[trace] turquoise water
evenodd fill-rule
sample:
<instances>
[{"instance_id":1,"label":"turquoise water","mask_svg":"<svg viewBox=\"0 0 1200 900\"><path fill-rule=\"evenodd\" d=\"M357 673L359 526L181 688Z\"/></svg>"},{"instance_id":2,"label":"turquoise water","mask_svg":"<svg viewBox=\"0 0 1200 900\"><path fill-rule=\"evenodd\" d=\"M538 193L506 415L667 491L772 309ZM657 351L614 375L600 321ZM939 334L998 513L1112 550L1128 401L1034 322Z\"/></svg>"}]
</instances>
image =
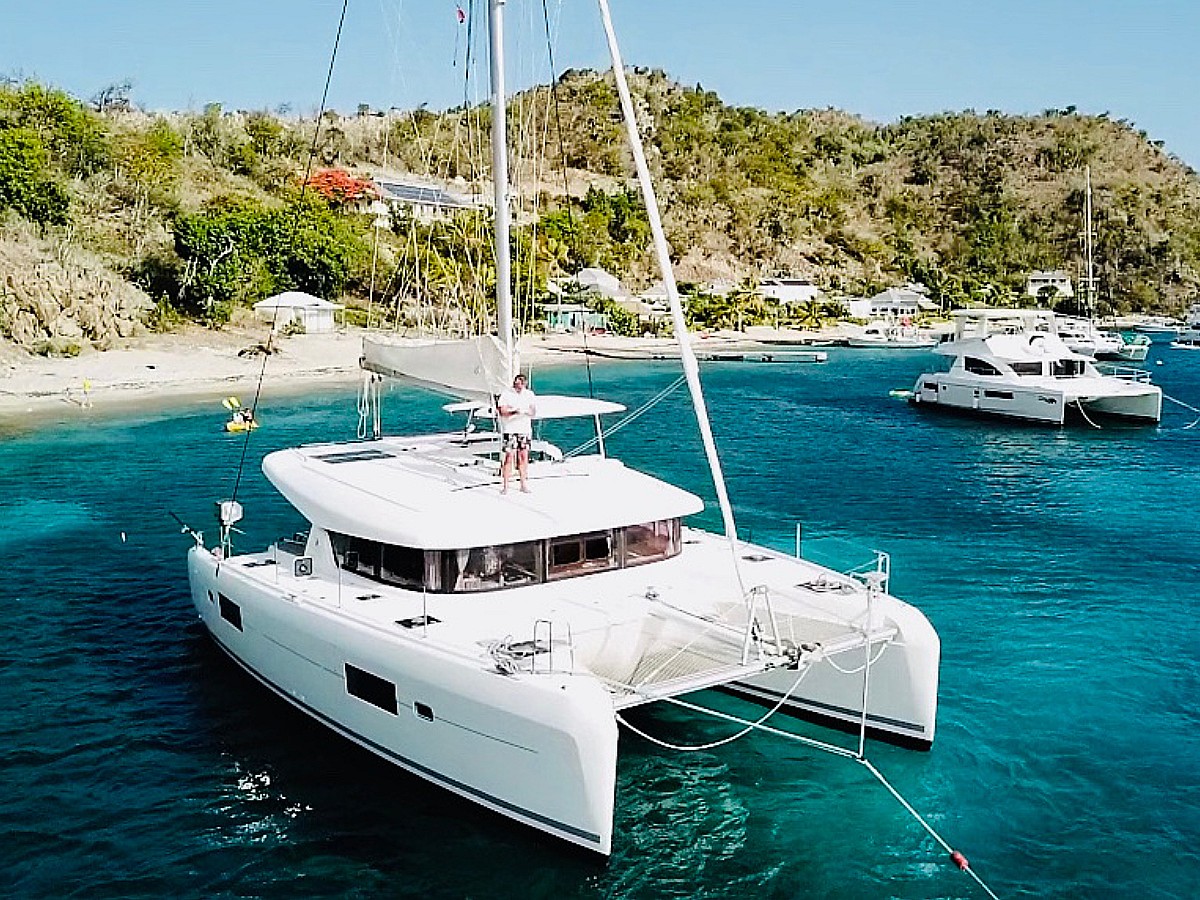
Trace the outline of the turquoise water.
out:
<instances>
[{"instance_id":1,"label":"turquoise water","mask_svg":"<svg viewBox=\"0 0 1200 900\"><path fill-rule=\"evenodd\" d=\"M168 514L210 529L212 502L231 490L243 439L220 432L224 410L212 402L105 417L68 408L37 429L10 431L0 443L3 644L0 648L0 864L7 897L84 897L978 897L982 894L860 766L763 735L704 753L673 754L623 733L613 858L600 862L427 786L323 730L253 684L212 647L192 615L183 568L188 542ZM1185 429L1196 416L1168 403L1162 427L1050 430L943 416L889 399L888 389L909 387L930 357L920 352L834 351L826 365L719 364L704 370L712 417L743 534L788 549L802 521L806 551L861 562L872 548L892 553L894 591L929 614L944 643L938 742L928 755L871 744L869 756L1003 897L1190 897L1200 879L1200 748L1197 519L1200 427ZM256 548L302 525L264 481L257 463L269 449L307 440L351 438L356 426L352 392L331 390L303 400L269 394L253 438L240 494L248 512L241 548ZM685 395L677 393L609 441L627 461L712 496ZM636 407L674 380L670 363L594 366L596 393ZM667 740L694 744L728 734L732 727L669 708L642 712L636 724ZM1200 355L1156 347L1150 365L1168 393L1200 407ZM395 390L386 404L390 429L410 431L445 423L436 399ZM538 390L587 390L582 368L535 373ZM732 698L705 694L705 703L745 712Z\"/></svg>"}]
</instances>

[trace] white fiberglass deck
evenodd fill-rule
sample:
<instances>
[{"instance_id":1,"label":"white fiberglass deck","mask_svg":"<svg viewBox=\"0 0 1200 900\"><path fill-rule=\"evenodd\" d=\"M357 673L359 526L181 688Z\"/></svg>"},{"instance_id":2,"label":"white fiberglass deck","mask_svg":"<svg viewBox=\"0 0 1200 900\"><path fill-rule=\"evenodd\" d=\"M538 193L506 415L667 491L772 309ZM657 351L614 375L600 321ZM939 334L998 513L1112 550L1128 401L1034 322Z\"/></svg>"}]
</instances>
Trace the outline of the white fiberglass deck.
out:
<instances>
[{"instance_id":1,"label":"white fiberglass deck","mask_svg":"<svg viewBox=\"0 0 1200 900\"><path fill-rule=\"evenodd\" d=\"M683 553L666 561L541 584L480 593L424 594L383 585L346 572L338 582L292 574L294 556L282 550L231 558L225 565L238 566L242 574L279 591L292 601L321 608L399 642L413 640L493 669L500 657L515 660L517 671L591 673L609 685L617 709L735 681L784 662L782 658L763 660L753 651L743 665L747 612L731 570L728 542L723 537L685 529ZM748 588L764 586L782 639L797 650L798 664L863 647L867 592L863 584L808 562L743 544L739 550ZM892 639L896 629L877 621L871 631L871 643ZM761 602L754 611L762 633L771 636L769 612ZM836 610L858 609L851 622Z\"/></svg>"},{"instance_id":2,"label":"white fiberglass deck","mask_svg":"<svg viewBox=\"0 0 1200 900\"><path fill-rule=\"evenodd\" d=\"M515 491L501 496L499 463L487 454L499 450L497 435L486 433L454 433L415 438L387 438L353 444L323 444L278 451L267 456L262 466L269 479L306 519L327 529L410 547L446 549L517 542L694 514L704 506L693 494L624 466L620 461L595 455L530 464L532 494Z\"/></svg>"}]
</instances>

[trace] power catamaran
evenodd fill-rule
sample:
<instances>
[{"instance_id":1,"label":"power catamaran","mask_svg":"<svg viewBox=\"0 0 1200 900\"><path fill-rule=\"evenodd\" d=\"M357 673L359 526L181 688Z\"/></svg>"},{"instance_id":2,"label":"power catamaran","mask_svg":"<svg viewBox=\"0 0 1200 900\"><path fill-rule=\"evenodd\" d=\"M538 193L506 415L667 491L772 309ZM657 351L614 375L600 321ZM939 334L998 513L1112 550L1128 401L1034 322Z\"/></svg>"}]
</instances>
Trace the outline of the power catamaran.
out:
<instances>
[{"instance_id":1,"label":"power catamaran","mask_svg":"<svg viewBox=\"0 0 1200 900\"><path fill-rule=\"evenodd\" d=\"M262 462L266 477L309 523L309 529L258 552L234 553L230 533L244 513L236 499L218 502L221 540L210 548L199 533L187 559L194 608L217 645L263 685L325 725L400 767L496 812L604 855L612 848L619 722L627 709L715 687L730 689L784 711L860 730L860 750L867 734L928 748L935 735L940 644L926 616L888 593L888 558L856 578L738 538L707 415L606 0L599 1L621 103L672 308L681 357L726 527L723 536L687 526L683 520L703 510L700 497L622 464L607 454L601 417L623 411L621 405L587 398L540 396L536 416L545 428L556 419L583 417L596 426L590 452L571 454L540 438L533 443L529 493L499 494L500 436L492 426L496 396L516 371L507 270L508 198L501 55L504 0L490 0L498 276L498 336L405 346L382 339L364 341L366 440L315 444L269 453ZM378 379L387 375L430 385L462 399L449 410L468 417L464 426L429 436L385 436L380 426Z\"/></svg>"},{"instance_id":2,"label":"power catamaran","mask_svg":"<svg viewBox=\"0 0 1200 900\"><path fill-rule=\"evenodd\" d=\"M917 380L910 399L916 404L1057 425L1062 425L1072 412L1086 419L1102 416L1157 423L1161 416L1162 390L1149 382L1149 373L1137 368L1115 369L1110 374L1102 373L1090 358L1071 351L1059 336L1054 313L1044 310L979 308L953 311L954 338L938 346L934 352L950 359L947 371L923 373Z\"/></svg>"}]
</instances>

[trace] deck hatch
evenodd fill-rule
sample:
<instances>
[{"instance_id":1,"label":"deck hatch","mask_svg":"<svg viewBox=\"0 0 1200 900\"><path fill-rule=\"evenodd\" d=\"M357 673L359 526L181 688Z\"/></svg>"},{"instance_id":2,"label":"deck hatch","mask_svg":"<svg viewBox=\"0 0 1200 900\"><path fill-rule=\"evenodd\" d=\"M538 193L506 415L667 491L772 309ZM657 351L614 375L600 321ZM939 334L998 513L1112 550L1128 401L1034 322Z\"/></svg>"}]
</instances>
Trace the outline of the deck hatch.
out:
<instances>
[{"instance_id":1,"label":"deck hatch","mask_svg":"<svg viewBox=\"0 0 1200 900\"><path fill-rule=\"evenodd\" d=\"M313 458L331 464L379 460L383 459L394 458L395 454L375 448L361 450L345 451L315 455Z\"/></svg>"}]
</instances>

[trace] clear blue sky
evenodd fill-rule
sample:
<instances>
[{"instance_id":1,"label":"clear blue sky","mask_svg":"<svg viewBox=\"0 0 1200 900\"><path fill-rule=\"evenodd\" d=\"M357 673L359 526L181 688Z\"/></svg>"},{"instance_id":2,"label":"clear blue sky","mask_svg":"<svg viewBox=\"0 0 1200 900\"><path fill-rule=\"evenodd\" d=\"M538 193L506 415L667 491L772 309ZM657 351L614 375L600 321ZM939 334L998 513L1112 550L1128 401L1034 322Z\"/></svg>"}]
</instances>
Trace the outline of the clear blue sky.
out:
<instances>
[{"instance_id":1,"label":"clear blue sky","mask_svg":"<svg viewBox=\"0 0 1200 900\"><path fill-rule=\"evenodd\" d=\"M730 103L776 110L833 106L885 123L904 115L973 108L1026 114L1068 105L1131 120L1187 162L1200 169L1200 0L890 0L775 0L610 0L627 64L661 68L683 83L704 85ZM115 81L132 80L134 101L151 109L196 109L213 100L229 108L290 108L309 113L318 104L342 0L216 0L182 3L165 0L0 0L0 75L39 78L85 99ZM352 0L331 92L331 105L347 112L363 101L377 108L453 105L465 96L461 64L454 66L456 44L461 57L466 32L457 25L456 0ZM593 0L545 0L562 34L555 51L558 68L604 66L604 47ZM541 0L509 0L515 86L548 78L541 34Z\"/></svg>"}]
</instances>

